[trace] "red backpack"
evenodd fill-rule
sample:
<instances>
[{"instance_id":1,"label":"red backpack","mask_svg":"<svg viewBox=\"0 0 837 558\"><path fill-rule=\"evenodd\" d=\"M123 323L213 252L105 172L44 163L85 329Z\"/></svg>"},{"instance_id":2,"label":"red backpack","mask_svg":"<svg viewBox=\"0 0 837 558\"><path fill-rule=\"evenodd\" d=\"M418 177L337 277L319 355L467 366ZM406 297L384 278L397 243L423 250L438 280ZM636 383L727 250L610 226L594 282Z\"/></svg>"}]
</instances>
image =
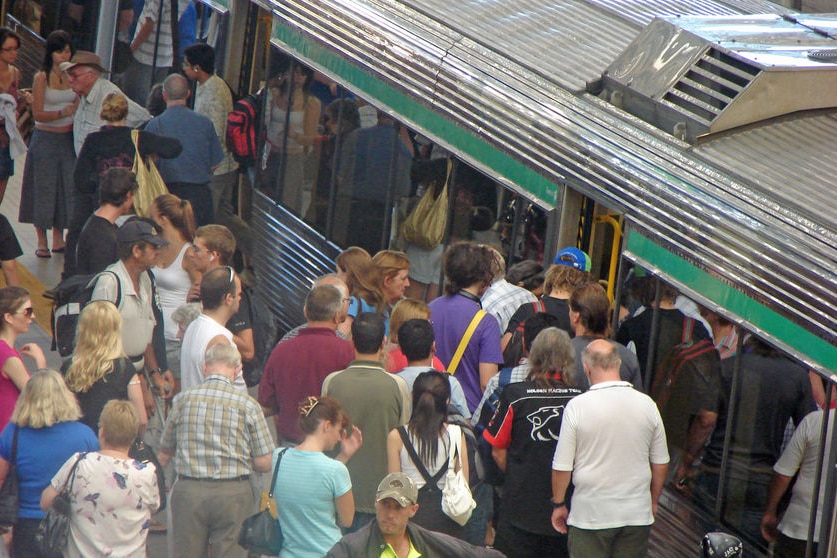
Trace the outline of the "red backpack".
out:
<instances>
[{"instance_id":1,"label":"red backpack","mask_svg":"<svg viewBox=\"0 0 837 558\"><path fill-rule=\"evenodd\" d=\"M261 119L263 100L261 91L244 97L236 101L233 106L233 110L228 114L225 140L228 149L238 163L244 165L251 165L256 162L258 153L257 140L257 133Z\"/></svg>"}]
</instances>

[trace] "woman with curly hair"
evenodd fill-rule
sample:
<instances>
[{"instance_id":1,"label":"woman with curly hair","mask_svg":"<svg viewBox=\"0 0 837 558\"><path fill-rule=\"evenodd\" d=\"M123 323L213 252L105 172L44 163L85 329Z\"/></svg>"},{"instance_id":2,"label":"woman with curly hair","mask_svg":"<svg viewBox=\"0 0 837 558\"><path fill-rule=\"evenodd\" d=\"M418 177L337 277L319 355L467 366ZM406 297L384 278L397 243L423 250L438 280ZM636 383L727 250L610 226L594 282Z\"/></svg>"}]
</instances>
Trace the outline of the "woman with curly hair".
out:
<instances>
[{"instance_id":1,"label":"woman with curly hair","mask_svg":"<svg viewBox=\"0 0 837 558\"><path fill-rule=\"evenodd\" d=\"M351 338L351 325L357 315L363 312L375 312L382 313L384 298L381 288L379 273L372 258L366 250L356 246L352 246L340 253L336 259L337 275L348 285L350 296L348 318L337 327L347 338Z\"/></svg>"},{"instance_id":2,"label":"woman with curly hair","mask_svg":"<svg viewBox=\"0 0 837 558\"><path fill-rule=\"evenodd\" d=\"M138 415L141 434L145 430L147 419L140 380L131 361L124 353L122 342L122 318L116 306L108 301L93 301L86 306L81 314L78 326L76 348L71 358L67 360L62 368L66 373L66 379L69 389L76 394L83 414L80 421L96 431L98 427L100 414L108 401L115 399L130 400Z\"/></svg>"},{"instance_id":3,"label":"woman with curly hair","mask_svg":"<svg viewBox=\"0 0 837 558\"><path fill-rule=\"evenodd\" d=\"M40 508L41 494L67 459L78 452L97 451L99 447L97 438L92 430L78 421L81 414L77 400L67 387L62 377L54 370L41 370L33 374L20 395L9 423L0 435L0 487L6 481L13 459L16 465L15 472L19 490L19 505L17 521L13 529L13 554L18 557L41 558L35 539L39 524L45 513Z\"/></svg>"}]
</instances>

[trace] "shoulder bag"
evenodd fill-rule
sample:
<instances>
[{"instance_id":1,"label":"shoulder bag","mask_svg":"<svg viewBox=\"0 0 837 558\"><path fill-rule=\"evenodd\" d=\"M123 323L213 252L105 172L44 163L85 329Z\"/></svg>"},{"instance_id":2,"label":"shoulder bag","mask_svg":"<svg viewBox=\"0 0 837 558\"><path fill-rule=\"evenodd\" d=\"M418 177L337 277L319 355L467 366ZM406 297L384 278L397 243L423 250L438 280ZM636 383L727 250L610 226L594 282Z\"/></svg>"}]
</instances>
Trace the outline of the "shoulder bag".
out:
<instances>
[{"instance_id":1,"label":"shoulder bag","mask_svg":"<svg viewBox=\"0 0 837 558\"><path fill-rule=\"evenodd\" d=\"M440 244L444 238L447 225L448 209L448 184L451 173L452 163L448 159L446 179L438 195L436 186L428 187L416 206L403 222L401 228L401 233L404 239L409 243L424 249L431 249Z\"/></svg>"},{"instance_id":2,"label":"shoulder bag","mask_svg":"<svg viewBox=\"0 0 837 558\"><path fill-rule=\"evenodd\" d=\"M72 508L72 489L78 464L88 453L83 451L77 458L61 490L54 500L52 505L40 523L35 538L37 547L42 557L47 558L61 558L66 549L70 532L70 527Z\"/></svg>"},{"instance_id":3,"label":"shoulder bag","mask_svg":"<svg viewBox=\"0 0 837 558\"><path fill-rule=\"evenodd\" d=\"M277 556L282 548L284 539L280 523L278 519L271 510L271 502L273 502L273 496L279 468L282 458L287 449L278 454L269 491L267 495L267 505L263 496L262 501L262 510L246 519L243 523L237 541L239 545L254 554L261 554L271 556Z\"/></svg>"},{"instance_id":4,"label":"shoulder bag","mask_svg":"<svg viewBox=\"0 0 837 558\"><path fill-rule=\"evenodd\" d=\"M10 465L9 469L0 491L0 525L5 526L10 526L16 524L18 513L19 491L16 468L17 470L16 462L19 428L15 423Z\"/></svg>"},{"instance_id":5,"label":"shoulder bag","mask_svg":"<svg viewBox=\"0 0 837 558\"><path fill-rule=\"evenodd\" d=\"M467 327L447 368L447 372L454 376L456 372L467 347L480 322L487 314L484 310L479 309L472 319Z\"/></svg>"},{"instance_id":6,"label":"shoulder bag","mask_svg":"<svg viewBox=\"0 0 837 558\"><path fill-rule=\"evenodd\" d=\"M462 433L460 427L456 425L448 425L448 432L451 439L451 447L445 485L442 492L442 511L457 523L464 526L469 520L476 505L471 493L468 482L464 475L460 462Z\"/></svg>"},{"instance_id":7,"label":"shoulder bag","mask_svg":"<svg viewBox=\"0 0 837 558\"><path fill-rule=\"evenodd\" d=\"M153 161L143 158L140 153L138 145L139 139L139 130L132 130L131 134L133 143L135 148L135 156L132 170L135 174L138 186L138 190L134 200L134 207L137 215L144 217L148 216L150 208L154 200L159 196L169 193L164 181Z\"/></svg>"}]
</instances>

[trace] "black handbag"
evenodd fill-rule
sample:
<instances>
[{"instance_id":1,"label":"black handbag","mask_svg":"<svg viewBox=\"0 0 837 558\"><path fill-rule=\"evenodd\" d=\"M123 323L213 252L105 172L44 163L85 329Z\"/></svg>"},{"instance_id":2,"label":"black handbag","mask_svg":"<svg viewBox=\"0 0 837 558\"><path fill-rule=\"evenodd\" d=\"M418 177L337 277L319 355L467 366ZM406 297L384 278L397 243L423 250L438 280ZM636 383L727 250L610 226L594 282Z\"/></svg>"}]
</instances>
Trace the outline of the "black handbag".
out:
<instances>
[{"instance_id":1,"label":"black handbag","mask_svg":"<svg viewBox=\"0 0 837 558\"><path fill-rule=\"evenodd\" d=\"M137 438L129 450L129 457L144 464L152 463L155 467L159 494L160 505L156 512L162 511L166 508L167 502L167 498L165 472L159 461L157 456L153 449L149 446L141 439Z\"/></svg>"},{"instance_id":2,"label":"black handbag","mask_svg":"<svg viewBox=\"0 0 837 558\"><path fill-rule=\"evenodd\" d=\"M261 511L247 518L243 523L238 539L239 545L252 553L273 556L277 556L281 551L284 539L279 520L273 517L268 504ZM272 500L280 463L286 449L278 454L276 464L274 468L272 480L268 494L268 503Z\"/></svg>"},{"instance_id":3,"label":"black handbag","mask_svg":"<svg viewBox=\"0 0 837 558\"><path fill-rule=\"evenodd\" d=\"M5 526L10 526L16 524L17 520L18 512L19 490L16 469L17 469L16 462L19 427L15 425L10 465L9 469L0 491L0 525Z\"/></svg>"},{"instance_id":4,"label":"black handbag","mask_svg":"<svg viewBox=\"0 0 837 558\"><path fill-rule=\"evenodd\" d=\"M72 499L71 493L78 464L88 453L84 452L77 458L61 490L54 500L52 505L40 523L35 538L38 551L43 558L61 558L66 549L70 530Z\"/></svg>"}]
</instances>

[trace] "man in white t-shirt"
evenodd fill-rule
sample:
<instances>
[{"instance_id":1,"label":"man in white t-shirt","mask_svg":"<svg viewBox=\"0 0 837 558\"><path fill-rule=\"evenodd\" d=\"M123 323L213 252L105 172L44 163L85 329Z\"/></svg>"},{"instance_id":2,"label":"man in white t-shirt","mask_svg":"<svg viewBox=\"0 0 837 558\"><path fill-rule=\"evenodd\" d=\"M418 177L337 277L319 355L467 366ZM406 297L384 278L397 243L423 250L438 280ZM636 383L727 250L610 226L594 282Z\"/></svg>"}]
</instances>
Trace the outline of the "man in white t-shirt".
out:
<instances>
[{"instance_id":1,"label":"man in white t-shirt","mask_svg":"<svg viewBox=\"0 0 837 558\"><path fill-rule=\"evenodd\" d=\"M241 292L241 281L231 267L225 266L211 270L203 276L200 287L203 313L188 326L183 337L181 349L181 392L202 383L205 354L208 348L218 343L234 345L232 333L223 325L238 311ZM246 392L246 386L240 372L232 384Z\"/></svg>"},{"instance_id":2,"label":"man in white t-shirt","mask_svg":"<svg viewBox=\"0 0 837 558\"><path fill-rule=\"evenodd\" d=\"M649 534L668 469L669 458L663 423L654 401L620 378L620 359L616 345L609 340L599 339L590 343L582 352L583 366L591 384L590 390L572 399L566 406L553 462L553 526L559 532L569 534L568 546L571 558L608 557L618 548L618 556L643 558L647 555ZM572 497L572 509L568 512L567 491L571 477L575 488Z\"/></svg>"}]
</instances>

